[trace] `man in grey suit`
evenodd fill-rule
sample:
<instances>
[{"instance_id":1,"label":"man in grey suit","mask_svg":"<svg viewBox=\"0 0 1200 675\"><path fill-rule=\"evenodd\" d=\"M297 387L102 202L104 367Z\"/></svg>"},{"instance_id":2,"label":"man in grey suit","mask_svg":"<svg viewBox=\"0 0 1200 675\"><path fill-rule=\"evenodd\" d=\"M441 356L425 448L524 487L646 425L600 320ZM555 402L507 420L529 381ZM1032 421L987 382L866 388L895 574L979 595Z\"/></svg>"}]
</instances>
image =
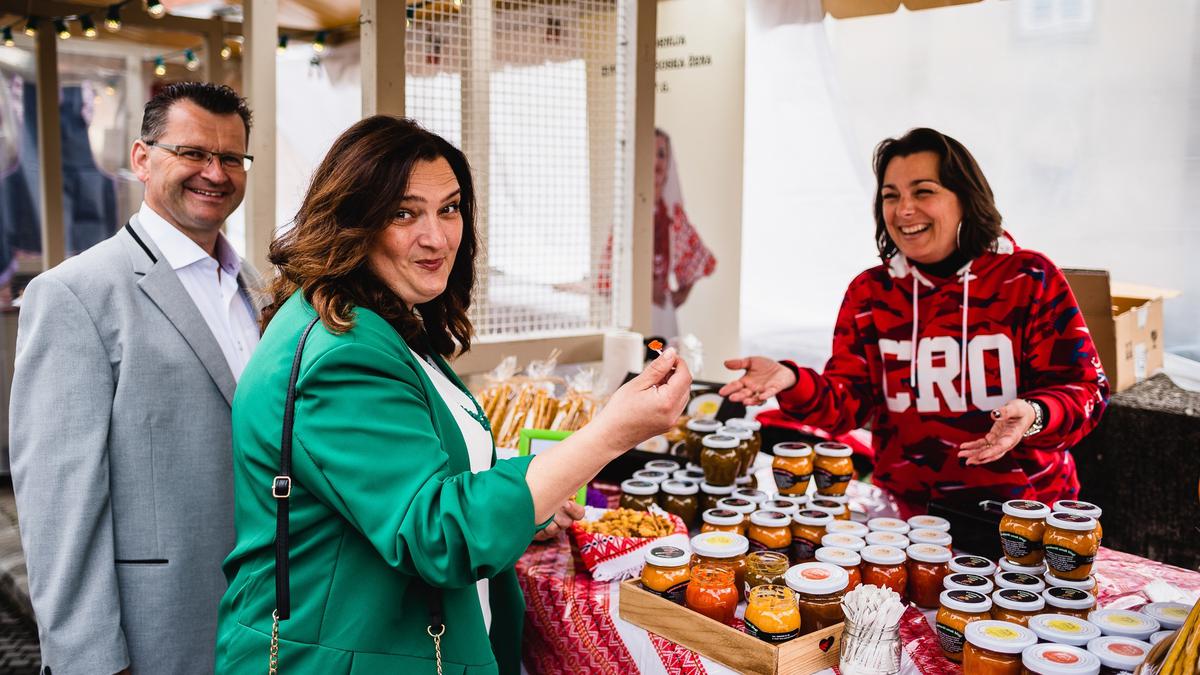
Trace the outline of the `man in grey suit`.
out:
<instances>
[{"instance_id":1,"label":"man in grey suit","mask_svg":"<svg viewBox=\"0 0 1200 675\"><path fill-rule=\"evenodd\" d=\"M242 200L251 159L246 154L251 112L231 88L205 83L182 83L168 86L146 105L141 134L131 148L131 166L146 188L141 210L114 236L32 280L25 292L20 313L10 419L11 468L45 675L124 673L212 673L218 602L226 586L220 565L234 543L230 408L236 381L258 340L258 280L221 234L221 226Z\"/></svg>"}]
</instances>

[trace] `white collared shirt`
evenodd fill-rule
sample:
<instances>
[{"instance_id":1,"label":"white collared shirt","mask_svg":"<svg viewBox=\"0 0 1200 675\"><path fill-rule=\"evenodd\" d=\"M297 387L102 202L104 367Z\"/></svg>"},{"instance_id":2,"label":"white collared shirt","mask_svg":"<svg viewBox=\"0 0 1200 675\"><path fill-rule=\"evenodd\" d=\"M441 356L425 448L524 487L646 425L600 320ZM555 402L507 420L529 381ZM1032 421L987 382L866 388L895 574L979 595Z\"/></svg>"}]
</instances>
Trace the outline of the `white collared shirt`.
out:
<instances>
[{"instance_id":1,"label":"white collared shirt","mask_svg":"<svg viewBox=\"0 0 1200 675\"><path fill-rule=\"evenodd\" d=\"M218 343L232 372L234 379L238 380L259 340L260 335L252 306L247 295L241 291L237 279L242 263L236 252L222 234L218 234L215 259L195 242L143 202L138 213L139 222L162 253L166 261L172 268L197 307Z\"/></svg>"}]
</instances>

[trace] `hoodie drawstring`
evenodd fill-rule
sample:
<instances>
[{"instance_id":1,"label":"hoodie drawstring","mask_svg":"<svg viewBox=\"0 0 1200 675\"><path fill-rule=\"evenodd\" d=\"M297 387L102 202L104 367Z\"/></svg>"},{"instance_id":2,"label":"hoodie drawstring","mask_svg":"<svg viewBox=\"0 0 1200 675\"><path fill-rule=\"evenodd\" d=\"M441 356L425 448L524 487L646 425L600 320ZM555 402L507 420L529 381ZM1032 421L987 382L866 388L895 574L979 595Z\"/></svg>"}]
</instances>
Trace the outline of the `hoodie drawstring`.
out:
<instances>
[{"instance_id":1,"label":"hoodie drawstring","mask_svg":"<svg viewBox=\"0 0 1200 675\"><path fill-rule=\"evenodd\" d=\"M967 400L966 378L968 349L968 320L969 298L969 286L971 261L967 263L963 273L962 329L960 350L961 354L960 369L960 390L963 401Z\"/></svg>"},{"instance_id":2,"label":"hoodie drawstring","mask_svg":"<svg viewBox=\"0 0 1200 675\"><path fill-rule=\"evenodd\" d=\"M916 374L918 326L919 320L919 307L918 302L919 286L917 276L914 269L913 276L912 308L913 318L910 358L910 388L915 392L917 385Z\"/></svg>"}]
</instances>

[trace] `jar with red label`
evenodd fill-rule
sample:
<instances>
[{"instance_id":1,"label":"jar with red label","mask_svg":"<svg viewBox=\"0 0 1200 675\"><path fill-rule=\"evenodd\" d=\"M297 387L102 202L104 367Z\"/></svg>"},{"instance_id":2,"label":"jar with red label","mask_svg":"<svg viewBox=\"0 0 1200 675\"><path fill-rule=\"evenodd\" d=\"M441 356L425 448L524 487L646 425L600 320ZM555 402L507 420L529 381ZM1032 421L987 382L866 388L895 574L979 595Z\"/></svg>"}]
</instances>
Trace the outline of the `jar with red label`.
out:
<instances>
[{"instance_id":1,"label":"jar with red label","mask_svg":"<svg viewBox=\"0 0 1200 675\"><path fill-rule=\"evenodd\" d=\"M928 544L913 544L907 548L905 552L908 558L907 581L907 595L910 601L923 609L938 608L943 590L943 580L948 572L948 564L952 556L951 551L945 547Z\"/></svg>"},{"instance_id":2,"label":"jar with red label","mask_svg":"<svg viewBox=\"0 0 1200 675\"><path fill-rule=\"evenodd\" d=\"M908 574L906 564L907 559L904 551L894 547L878 545L869 545L859 552L863 562L862 567L863 583L892 589L903 599L907 599Z\"/></svg>"},{"instance_id":3,"label":"jar with red label","mask_svg":"<svg viewBox=\"0 0 1200 675\"><path fill-rule=\"evenodd\" d=\"M751 551L771 551L786 555L790 553L792 538L790 527L791 518L783 513L772 511L756 511L750 515L750 524L747 534Z\"/></svg>"},{"instance_id":4,"label":"jar with red label","mask_svg":"<svg viewBox=\"0 0 1200 675\"><path fill-rule=\"evenodd\" d=\"M823 442L817 444L815 450L816 456L814 462L814 480L816 481L818 494L841 496L845 494L854 473L854 468L852 458L852 449L846 444L835 442Z\"/></svg>"},{"instance_id":5,"label":"jar with red label","mask_svg":"<svg viewBox=\"0 0 1200 675\"><path fill-rule=\"evenodd\" d=\"M807 491L812 475L814 467L813 449L807 444L799 442L787 442L776 444L773 449L774 457L772 464L772 471L779 494L786 495L804 495Z\"/></svg>"}]
</instances>

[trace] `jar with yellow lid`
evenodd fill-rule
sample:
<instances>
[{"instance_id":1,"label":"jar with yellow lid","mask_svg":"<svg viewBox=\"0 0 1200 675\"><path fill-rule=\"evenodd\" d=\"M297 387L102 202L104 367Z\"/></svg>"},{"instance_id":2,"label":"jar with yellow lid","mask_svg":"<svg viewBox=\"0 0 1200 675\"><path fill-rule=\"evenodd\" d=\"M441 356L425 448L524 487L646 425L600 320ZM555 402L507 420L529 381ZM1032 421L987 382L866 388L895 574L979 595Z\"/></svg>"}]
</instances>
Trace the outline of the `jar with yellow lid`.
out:
<instances>
[{"instance_id":1,"label":"jar with yellow lid","mask_svg":"<svg viewBox=\"0 0 1200 675\"><path fill-rule=\"evenodd\" d=\"M750 515L750 523L747 533L751 550L756 551L770 551L779 553L786 556L790 551L792 540L790 527L791 517L783 513L772 511L756 511Z\"/></svg>"},{"instance_id":2,"label":"jar with yellow lid","mask_svg":"<svg viewBox=\"0 0 1200 675\"><path fill-rule=\"evenodd\" d=\"M789 587L774 584L756 586L750 591L744 618L747 634L769 643L777 644L789 641L800 635L802 618L795 594Z\"/></svg>"},{"instance_id":3,"label":"jar with yellow lid","mask_svg":"<svg viewBox=\"0 0 1200 675\"><path fill-rule=\"evenodd\" d=\"M962 668L964 675L1020 675L1022 670L1021 654L1026 649L1037 644L1037 636L1025 626L997 620L985 620L969 623L964 632L966 640L963 650Z\"/></svg>"},{"instance_id":4,"label":"jar with yellow lid","mask_svg":"<svg viewBox=\"0 0 1200 675\"><path fill-rule=\"evenodd\" d=\"M1046 527L1043 537L1044 556L1048 574L1068 580L1078 581L1090 576L1095 558L1099 550L1098 521L1093 518L1069 513L1053 512L1046 517Z\"/></svg>"},{"instance_id":5,"label":"jar with yellow lid","mask_svg":"<svg viewBox=\"0 0 1200 675\"><path fill-rule=\"evenodd\" d=\"M773 447L774 457L772 464L772 471L778 492L783 495L803 495L807 492L814 468L814 460L812 448L808 444L799 442L786 442L777 444Z\"/></svg>"},{"instance_id":6,"label":"jar with yellow lid","mask_svg":"<svg viewBox=\"0 0 1200 675\"><path fill-rule=\"evenodd\" d=\"M719 532L699 533L691 539L692 559L692 566L708 563L723 565L735 572L735 586L741 596L744 593L746 558L750 543L746 537L735 533Z\"/></svg>"},{"instance_id":7,"label":"jar with yellow lid","mask_svg":"<svg viewBox=\"0 0 1200 675\"><path fill-rule=\"evenodd\" d=\"M821 546L821 540L826 534L825 527L834 519L826 512L806 509L798 512L793 517L791 525L792 541L791 559L795 563L810 561L815 558L815 550Z\"/></svg>"},{"instance_id":8,"label":"jar with yellow lid","mask_svg":"<svg viewBox=\"0 0 1200 675\"><path fill-rule=\"evenodd\" d=\"M703 523L701 527L701 533L710 532L725 532L738 534L744 536L748 525L743 515L730 509L715 508L706 510L702 515Z\"/></svg>"},{"instance_id":9,"label":"jar with yellow lid","mask_svg":"<svg viewBox=\"0 0 1200 675\"><path fill-rule=\"evenodd\" d=\"M818 494L840 496L845 494L854 473L854 468L852 458L852 450L848 445L837 442L823 442L817 444L815 448L814 473Z\"/></svg>"},{"instance_id":10,"label":"jar with yellow lid","mask_svg":"<svg viewBox=\"0 0 1200 675\"><path fill-rule=\"evenodd\" d=\"M992 601L987 596L977 592L961 590L948 590L942 592L939 597L940 607L935 618L935 625L940 647L947 659L961 664L965 638L965 631L968 624L977 621L989 620Z\"/></svg>"},{"instance_id":11,"label":"jar with yellow lid","mask_svg":"<svg viewBox=\"0 0 1200 675\"><path fill-rule=\"evenodd\" d=\"M641 578L644 589L678 604L683 604L685 591L690 579L690 556L687 551L675 546L650 546L644 556L644 563Z\"/></svg>"},{"instance_id":12,"label":"jar with yellow lid","mask_svg":"<svg viewBox=\"0 0 1200 675\"><path fill-rule=\"evenodd\" d=\"M1011 500L1003 504L1003 516L998 528L1005 557L1017 565L1031 566L1043 563L1043 537L1045 530L1045 520L1051 509L1040 502L1029 500Z\"/></svg>"}]
</instances>

